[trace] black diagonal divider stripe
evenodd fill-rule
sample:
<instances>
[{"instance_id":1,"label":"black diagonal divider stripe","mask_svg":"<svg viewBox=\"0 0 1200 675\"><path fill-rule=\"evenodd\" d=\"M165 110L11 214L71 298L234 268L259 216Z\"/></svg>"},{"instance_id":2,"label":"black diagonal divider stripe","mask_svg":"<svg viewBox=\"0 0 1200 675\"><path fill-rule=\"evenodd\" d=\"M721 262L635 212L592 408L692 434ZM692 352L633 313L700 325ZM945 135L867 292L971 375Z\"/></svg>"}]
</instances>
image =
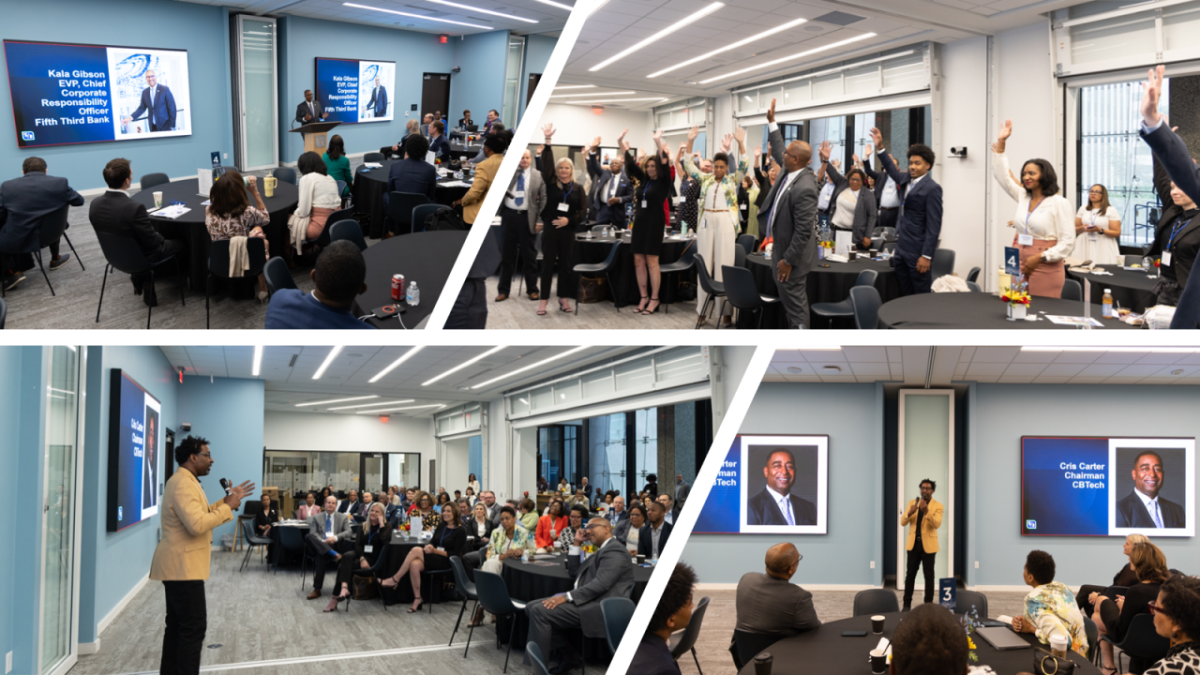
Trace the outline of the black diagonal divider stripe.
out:
<instances>
[{"instance_id":1,"label":"black diagonal divider stripe","mask_svg":"<svg viewBox=\"0 0 1200 675\"><path fill-rule=\"evenodd\" d=\"M615 675L623 672L631 659L648 621L676 561L700 509L725 455L725 451L730 446L757 387L775 349L775 345L758 345L758 349L732 403L719 432L713 440L713 448L688 497L688 506L679 515L679 519L653 578L648 586L623 642L612 660L612 668L607 672ZM681 530L684 537L678 536Z\"/></svg>"},{"instance_id":2,"label":"black diagonal divider stripe","mask_svg":"<svg viewBox=\"0 0 1200 675\"><path fill-rule=\"evenodd\" d=\"M509 147L509 155L504 157L504 163L492 184L492 188L479 212L479 218L462 248L462 255L446 283L446 288L430 321L430 329L442 327L470 266L485 236L507 187L531 133L541 117L541 109L546 106L546 98L550 93L568 55L592 4L592 0L579 0L556 47L536 92L521 122L521 126Z\"/></svg>"}]
</instances>

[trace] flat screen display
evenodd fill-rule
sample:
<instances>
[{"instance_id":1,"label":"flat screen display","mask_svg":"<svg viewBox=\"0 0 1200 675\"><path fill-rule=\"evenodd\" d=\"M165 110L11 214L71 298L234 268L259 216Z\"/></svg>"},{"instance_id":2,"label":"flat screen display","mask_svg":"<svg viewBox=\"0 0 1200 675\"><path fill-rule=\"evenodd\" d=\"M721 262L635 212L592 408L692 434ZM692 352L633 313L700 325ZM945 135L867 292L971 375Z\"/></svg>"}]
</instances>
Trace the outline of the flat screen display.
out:
<instances>
[{"instance_id":1,"label":"flat screen display","mask_svg":"<svg viewBox=\"0 0 1200 675\"><path fill-rule=\"evenodd\" d=\"M161 414L161 402L120 369L112 369L111 374L109 437L109 477L107 527L108 531L118 531L154 516L159 510L159 494L163 463L160 450L163 446L164 436Z\"/></svg>"},{"instance_id":2,"label":"flat screen display","mask_svg":"<svg viewBox=\"0 0 1200 675\"><path fill-rule=\"evenodd\" d=\"M354 123L392 121L394 114L394 100L395 62L322 58L318 56L316 60L315 97L329 115L324 121L346 124Z\"/></svg>"}]
</instances>

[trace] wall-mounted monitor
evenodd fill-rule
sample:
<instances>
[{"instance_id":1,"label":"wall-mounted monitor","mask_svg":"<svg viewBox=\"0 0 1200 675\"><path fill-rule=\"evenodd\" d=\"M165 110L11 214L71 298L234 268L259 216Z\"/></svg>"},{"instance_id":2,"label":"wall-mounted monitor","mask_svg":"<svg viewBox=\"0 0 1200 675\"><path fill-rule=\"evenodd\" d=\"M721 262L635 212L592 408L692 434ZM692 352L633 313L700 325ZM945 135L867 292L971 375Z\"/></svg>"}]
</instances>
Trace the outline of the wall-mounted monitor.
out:
<instances>
[{"instance_id":1,"label":"wall-mounted monitor","mask_svg":"<svg viewBox=\"0 0 1200 675\"><path fill-rule=\"evenodd\" d=\"M316 71L314 96L329 115L324 121L346 124L365 122L391 121L394 117L394 98L395 62L324 58L316 57L315 62Z\"/></svg>"},{"instance_id":2,"label":"wall-mounted monitor","mask_svg":"<svg viewBox=\"0 0 1200 675\"><path fill-rule=\"evenodd\" d=\"M162 474L163 460L161 451L164 439L160 401L120 369L113 369L110 374L110 396L107 530L111 532L119 531L157 514L159 509L159 489Z\"/></svg>"}]
</instances>

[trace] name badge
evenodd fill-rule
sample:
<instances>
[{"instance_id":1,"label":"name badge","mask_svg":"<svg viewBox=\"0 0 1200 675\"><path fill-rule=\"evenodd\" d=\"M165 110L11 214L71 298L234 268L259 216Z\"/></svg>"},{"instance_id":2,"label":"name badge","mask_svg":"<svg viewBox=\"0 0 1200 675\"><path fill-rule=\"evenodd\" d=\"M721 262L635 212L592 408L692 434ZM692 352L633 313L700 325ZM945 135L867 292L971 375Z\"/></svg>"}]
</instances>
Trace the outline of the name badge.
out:
<instances>
[{"instance_id":1,"label":"name badge","mask_svg":"<svg viewBox=\"0 0 1200 675\"><path fill-rule=\"evenodd\" d=\"M1164 251L1161 257L1161 266L1171 266L1172 253L1168 251Z\"/></svg>"},{"instance_id":2,"label":"name badge","mask_svg":"<svg viewBox=\"0 0 1200 675\"><path fill-rule=\"evenodd\" d=\"M514 194L514 198L522 198L522 200L525 196L525 191L515 191Z\"/></svg>"},{"instance_id":3,"label":"name badge","mask_svg":"<svg viewBox=\"0 0 1200 675\"><path fill-rule=\"evenodd\" d=\"M563 202L558 205L557 210L564 213L568 212L570 206L565 202Z\"/></svg>"},{"instance_id":4,"label":"name badge","mask_svg":"<svg viewBox=\"0 0 1200 675\"><path fill-rule=\"evenodd\" d=\"M647 208L647 200L643 199L640 204L643 209Z\"/></svg>"},{"instance_id":5,"label":"name badge","mask_svg":"<svg viewBox=\"0 0 1200 675\"><path fill-rule=\"evenodd\" d=\"M702 218L700 224L700 229L706 229L706 219Z\"/></svg>"},{"instance_id":6,"label":"name badge","mask_svg":"<svg viewBox=\"0 0 1200 675\"><path fill-rule=\"evenodd\" d=\"M1032 234L1018 234L1018 244L1022 246L1032 246L1034 242Z\"/></svg>"},{"instance_id":7,"label":"name badge","mask_svg":"<svg viewBox=\"0 0 1200 675\"><path fill-rule=\"evenodd\" d=\"M683 203L684 198L681 196L677 196L673 198L674 204L679 205Z\"/></svg>"},{"instance_id":8,"label":"name badge","mask_svg":"<svg viewBox=\"0 0 1200 675\"><path fill-rule=\"evenodd\" d=\"M367 553L373 553L373 546L371 545L365 545L364 548L364 552Z\"/></svg>"},{"instance_id":9,"label":"name badge","mask_svg":"<svg viewBox=\"0 0 1200 675\"><path fill-rule=\"evenodd\" d=\"M740 206L740 210L744 211L748 209L748 205L746 204L741 204Z\"/></svg>"}]
</instances>

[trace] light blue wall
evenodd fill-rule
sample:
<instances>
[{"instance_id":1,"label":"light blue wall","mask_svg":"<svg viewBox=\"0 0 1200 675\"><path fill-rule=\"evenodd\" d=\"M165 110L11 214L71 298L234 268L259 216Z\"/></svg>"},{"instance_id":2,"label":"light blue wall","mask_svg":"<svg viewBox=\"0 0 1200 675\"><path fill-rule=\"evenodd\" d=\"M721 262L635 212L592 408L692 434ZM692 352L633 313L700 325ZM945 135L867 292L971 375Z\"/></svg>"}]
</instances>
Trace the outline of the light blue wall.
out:
<instances>
[{"instance_id":1,"label":"light blue wall","mask_svg":"<svg viewBox=\"0 0 1200 675\"><path fill-rule=\"evenodd\" d=\"M106 518L108 475L110 399L110 374L113 369L121 369L161 402L164 427L179 431L176 413L180 386L169 362L158 347L110 346L106 347L89 347L84 473L82 556L80 580L80 643L93 643L97 635L97 626L148 573L157 542L160 517L156 516L116 533L108 533Z\"/></svg>"},{"instance_id":2,"label":"light blue wall","mask_svg":"<svg viewBox=\"0 0 1200 675\"><path fill-rule=\"evenodd\" d=\"M381 147L398 142L405 135L406 112L419 120L423 111L408 112L412 104L420 105L424 72L449 73L455 64L463 65L465 72L490 69L486 65L503 59L503 45L496 47L499 51L481 51L477 63L474 59L464 65L455 60L459 43L453 39L446 45L438 43L437 35L355 24L333 22L290 16L280 20L280 59L279 102L281 125L281 161L294 163L303 151L303 141L299 134L289 133L297 104L303 101L303 90L315 88L315 57L396 61L396 80L392 98L396 112L393 121L341 125L332 132L342 136L348 155L376 151ZM454 101L455 89L459 86L454 76L451 81L451 109L455 110ZM503 69L501 65L499 87L503 86Z\"/></svg>"},{"instance_id":3,"label":"light blue wall","mask_svg":"<svg viewBox=\"0 0 1200 675\"><path fill-rule=\"evenodd\" d=\"M198 167L209 165L211 151L233 152L228 40L228 13L225 8L185 2L166 2L162 0L55 0L51 2L5 2L0 32L1 39L12 39L188 49L193 135L177 138L86 144L30 149L18 149L6 70L0 70L0 89L6 99L0 110L0 178L6 179L20 175L21 161L30 156L44 157L52 175L66 176L76 190L104 187L101 171L109 159L124 157L132 162L135 183L142 174L162 171L175 178L195 174Z\"/></svg>"},{"instance_id":4,"label":"light blue wall","mask_svg":"<svg viewBox=\"0 0 1200 675\"><path fill-rule=\"evenodd\" d=\"M519 106L519 115L523 118L528 98L528 82L530 74L543 74L557 42L557 38L538 35L528 35L526 39L525 55L520 85Z\"/></svg>"},{"instance_id":5,"label":"light blue wall","mask_svg":"<svg viewBox=\"0 0 1200 675\"><path fill-rule=\"evenodd\" d=\"M20 422L21 368L21 348L0 348L0 380L11 384L0 389L0 475L20 478L18 471L18 451L21 426ZM0 533L0 655L13 649L14 614L13 609L17 553L15 532L11 528Z\"/></svg>"},{"instance_id":6,"label":"light blue wall","mask_svg":"<svg viewBox=\"0 0 1200 675\"><path fill-rule=\"evenodd\" d=\"M200 479L210 503L225 498L218 479L225 477L234 485L250 480L262 487L264 404L264 382L260 380L229 378L214 378L211 383L208 377L185 377L178 398L178 422L192 424L191 434L207 438L214 462L210 475ZM234 533L236 519L213 530L213 543L219 546L222 535ZM186 436L177 424L177 442Z\"/></svg>"},{"instance_id":7,"label":"light blue wall","mask_svg":"<svg viewBox=\"0 0 1200 675\"><path fill-rule=\"evenodd\" d=\"M460 67L461 71L451 76L450 109L454 117L450 124L456 123L463 109L471 109L473 118L482 124L489 108L502 112L509 31L490 31L486 33L467 36L462 39L454 38L450 41L454 48L454 65Z\"/></svg>"},{"instance_id":8,"label":"light blue wall","mask_svg":"<svg viewBox=\"0 0 1200 675\"><path fill-rule=\"evenodd\" d=\"M484 475L482 465L482 435L478 436L473 436L468 439L468 446L469 454L468 469L469 473L473 473L478 478Z\"/></svg>"},{"instance_id":9,"label":"light blue wall","mask_svg":"<svg viewBox=\"0 0 1200 675\"><path fill-rule=\"evenodd\" d=\"M973 585L1022 585L1022 569L1028 551L1041 548L1055 557L1058 580L1073 587L1083 583L1105 583L1128 561L1121 553L1122 538L1064 537L1020 537L1021 471L1021 435L1154 436L1197 436L1196 412L1200 407L1200 386L1116 387L1058 385L974 384L970 394L972 429L968 441L971 493L968 509L968 584ZM1154 543L1163 549L1170 567L1194 574L1200 567L1200 549L1193 538L1154 538ZM972 569L975 560L980 561L980 570Z\"/></svg>"},{"instance_id":10,"label":"light blue wall","mask_svg":"<svg viewBox=\"0 0 1200 675\"><path fill-rule=\"evenodd\" d=\"M800 584L829 584L882 585L882 551L881 520L883 492L883 385L861 384L800 384L762 383L738 432L745 434L829 434L828 534L787 537L779 535L692 535L681 559L695 568L701 583L736 583L746 571L763 572L766 549L785 540L795 544L804 557L794 581ZM872 560L876 561L875 569L869 568Z\"/></svg>"}]
</instances>

